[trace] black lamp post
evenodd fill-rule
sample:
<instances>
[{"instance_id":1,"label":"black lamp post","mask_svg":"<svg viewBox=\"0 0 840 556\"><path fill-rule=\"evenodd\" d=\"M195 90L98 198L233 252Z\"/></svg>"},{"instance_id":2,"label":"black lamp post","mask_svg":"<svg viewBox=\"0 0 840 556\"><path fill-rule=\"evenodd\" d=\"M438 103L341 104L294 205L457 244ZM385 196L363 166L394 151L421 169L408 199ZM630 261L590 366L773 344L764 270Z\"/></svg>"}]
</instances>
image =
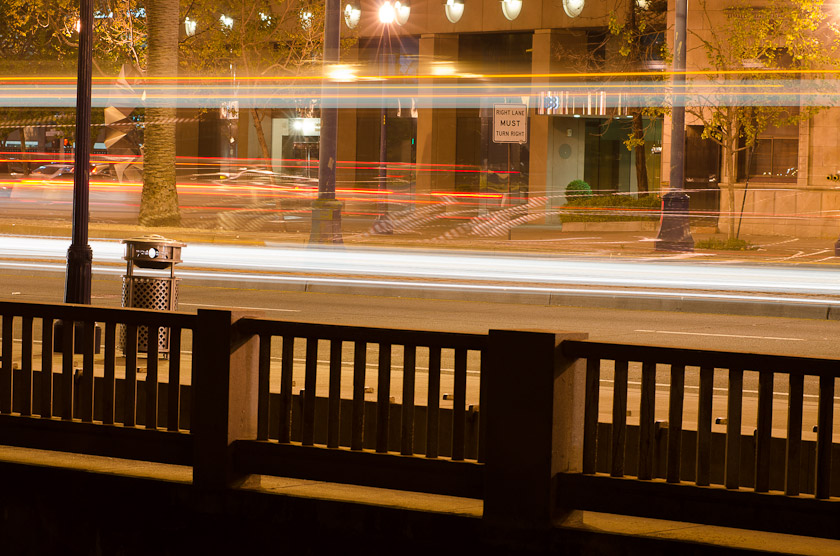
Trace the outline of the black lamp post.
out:
<instances>
[{"instance_id":1,"label":"black lamp post","mask_svg":"<svg viewBox=\"0 0 840 556\"><path fill-rule=\"evenodd\" d=\"M73 201L72 224L72 240L67 255L67 263L65 293L65 303L91 304L91 280L92 250L88 243L89 209L90 137L92 79L93 0L80 0L80 18L75 137Z\"/></svg>"},{"instance_id":2,"label":"black lamp post","mask_svg":"<svg viewBox=\"0 0 840 556\"><path fill-rule=\"evenodd\" d=\"M325 10L324 45L321 100L321 127L320 131L318 196L312 206L312 220L310 236L310 244L342 244L341 219L342 203L336 199L336 180L338 100L337 83L329 86L327 78L328 65L339 62L340 22L341 17L340 0L325 0ZM332 89L335 100L329 100L329 89Z\"/></svg>"},{"instance_id":3,"label":"black lamp post","mask_svg":"<svg viewBox=\"0 0 840 556\"><path fill-rule=\"evenodd\" d=\"M662 251L694 251L694 241L690 233L689 215L689 197L684 191L685 127L685 82L686 60L686 28L687 0L676 0L674 49L673 106L671 115L670 182L670 191L663 196L662 213L659 232L655 244L655 249Z\"/></svg>"}]
</instances>

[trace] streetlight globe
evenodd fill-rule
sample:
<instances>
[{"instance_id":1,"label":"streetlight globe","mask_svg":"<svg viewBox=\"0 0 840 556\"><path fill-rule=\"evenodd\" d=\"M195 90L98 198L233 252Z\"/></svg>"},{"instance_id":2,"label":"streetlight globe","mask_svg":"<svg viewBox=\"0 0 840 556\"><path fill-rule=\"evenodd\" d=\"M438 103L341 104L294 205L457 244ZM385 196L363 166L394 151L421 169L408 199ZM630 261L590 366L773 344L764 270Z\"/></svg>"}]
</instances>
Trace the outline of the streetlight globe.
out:
<instances>
[{"instance_id":1,"label":"streetlight globe","mask_svg":"<svg viewBox=\"0 0 840 556\"><path fill-rule=\"evenodd\" d=\"M381 23L386 24L390 24L394 22L396 18L396 10L390 1L385 1L387 2L383 3L379 10L379 19Z\"/></svg>"}]
</instances>

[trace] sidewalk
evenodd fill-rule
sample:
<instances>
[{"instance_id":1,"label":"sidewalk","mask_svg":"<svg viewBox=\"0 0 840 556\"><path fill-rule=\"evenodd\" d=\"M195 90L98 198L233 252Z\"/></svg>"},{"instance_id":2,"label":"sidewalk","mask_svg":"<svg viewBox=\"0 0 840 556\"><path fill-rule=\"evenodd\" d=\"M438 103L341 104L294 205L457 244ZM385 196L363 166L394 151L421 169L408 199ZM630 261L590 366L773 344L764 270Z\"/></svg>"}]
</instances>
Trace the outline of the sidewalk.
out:
<instances>
[{"instance_id":1,"label":"sidewalk","mask_svg":"<svg viewBox=\"0 0 840 556\"><path fill-rule=\"evenodd\" d=\"M781 263L840 264L840 257L834 257L834 238L801 238L778 236L740 236L757 249L746 251L729 251L697 249L692 253L669 253L655 250L656 231L649 229L610 231L610 226L600 226L604 230L562 231L558 226L526 225L485 233L476 228L468 229L455 220L448 226L419 226L403 233L398 229L393 235L381 235L371 232L369 221L343 221L344 246L386 247L556 254L618 258L629 257L650 257L666 259L687 259L760 263ZM121 239L154 233L189 243L218 243L255 245L278 244L309 244L309 232L301 226L289 226L293 231L280 231L270 224L259 230L232 230L179 227L149 228L131 224L92 222L89 227L90 239ZM0 235L71 237L70 221L13 219L0 217ZM691 233L696 242L713 236L725 239L725 233L713 233L711 228L694 228Z\"/></svg>"}]
</instances>

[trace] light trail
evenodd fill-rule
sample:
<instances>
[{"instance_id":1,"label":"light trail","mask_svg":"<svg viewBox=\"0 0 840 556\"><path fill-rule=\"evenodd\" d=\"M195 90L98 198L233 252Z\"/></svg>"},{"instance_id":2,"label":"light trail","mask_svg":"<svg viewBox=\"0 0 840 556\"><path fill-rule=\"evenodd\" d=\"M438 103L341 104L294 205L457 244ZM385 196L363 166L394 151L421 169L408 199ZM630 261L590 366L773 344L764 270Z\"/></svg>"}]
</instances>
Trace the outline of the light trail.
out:
<instances>
[{"instance_id":1,"label":"light trail","mask_svg":"<svg viewBox=\"0 0 840 556\"><path fill-rule=\"evenodd\" d=\"M189 244L182 252L183 263L176 272L184 279L269 283L351 284L374 287L408 287L515 293L552 293L736 300L821 304L840 301L840 271L826 268L806 268L765 265L725 265L639 260L616 261L533 256L504 255L458 252L436 252L362 248L328 249L280 245L262 247L212 244ZM5 236L0 243L0 268L35 269L61 271L69 242L63 239ZM91 241L97 273L123 273L123 247L118 241ZM30 263L21 261L35 260L48 262Z\"/></svg>"}]
</instances>

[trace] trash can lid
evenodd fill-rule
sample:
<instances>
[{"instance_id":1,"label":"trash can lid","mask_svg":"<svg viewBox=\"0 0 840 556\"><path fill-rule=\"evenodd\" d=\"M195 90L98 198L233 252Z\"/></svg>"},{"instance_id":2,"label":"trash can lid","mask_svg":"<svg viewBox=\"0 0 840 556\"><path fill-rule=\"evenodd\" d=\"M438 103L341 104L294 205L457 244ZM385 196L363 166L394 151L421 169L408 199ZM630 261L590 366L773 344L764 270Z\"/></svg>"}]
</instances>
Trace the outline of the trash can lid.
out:
<instances>
[{"instance_id":1,"label":"trash can lid","mask_svg":"<svg viewBox=\"0 0 840 556\"><path fill-rule=\"evenodd\" d=\"M120 242L123 244L147 244L162 245L176 247L183 247L187 244L176 240L169 239L157 234L148 234L148 235L125 239Z\"/></svg>"}]
</instances>

